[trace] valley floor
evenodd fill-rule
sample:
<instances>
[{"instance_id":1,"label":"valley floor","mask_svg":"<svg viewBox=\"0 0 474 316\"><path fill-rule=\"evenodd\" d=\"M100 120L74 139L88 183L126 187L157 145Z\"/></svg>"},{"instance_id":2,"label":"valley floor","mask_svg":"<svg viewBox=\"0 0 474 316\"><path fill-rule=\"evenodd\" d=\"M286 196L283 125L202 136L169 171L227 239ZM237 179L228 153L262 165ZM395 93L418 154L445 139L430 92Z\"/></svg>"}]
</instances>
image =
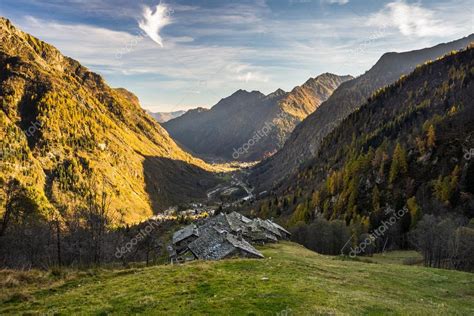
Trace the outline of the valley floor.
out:
<instances>
[{"instance_id":1,"label":"valley floor","mask_svg":"<svg viewBox=\"0 0 474 316\"><path fill-rule=\"evenodd\" d=\"M193 262L182 265L171 265L111 271L103 270L88 273L84 272L55 277L37 272L19 273L0 271L1 280L0 314L95 314L200 315L204 314L235 315L278 315L359 314L474 315L474 274L398 264L395 259L374 257L371 263L360 261L346 261L336 257L319 255L293 243L283 242L261 248L266 258L261 260L234 259L215 262ZM398 253L394 258L406 258L403 254Z\"/></svg>"}]
</instances>

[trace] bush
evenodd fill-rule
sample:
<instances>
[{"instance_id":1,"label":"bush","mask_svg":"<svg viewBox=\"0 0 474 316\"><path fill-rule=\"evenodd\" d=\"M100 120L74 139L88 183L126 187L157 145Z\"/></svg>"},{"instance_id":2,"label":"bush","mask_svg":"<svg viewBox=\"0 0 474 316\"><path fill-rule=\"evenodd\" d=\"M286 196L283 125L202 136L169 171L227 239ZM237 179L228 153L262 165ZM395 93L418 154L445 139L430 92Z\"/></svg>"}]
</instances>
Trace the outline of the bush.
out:
<instances>
[{"instance_id":1,"label":"bush","mask_svg":"<svg viewBox=\"0 0 474 316\"><path fill-rule=\"evenodd\" d=\"M323 218L318 218L312 223L308 225L303 222L300 222L295 225L292 230L292 240L301 244L307 248L322 254L335 255L341 254L344 246L350 238L350 229L346 226L345 222L340 220L330 221Z\"/></svg>"},{"instance_id":2,"label":"bush","mask_svg":"<svg viewBox=\"0 0 474 316\"><path fill-rule=\"evenodd\" d=\"M425 215L411 234L411 239L416 248L422 253L425 266L440 268L451 268L469 271L474 271L474 229L467 226L462 226L468 222L459 218L455 219L450 217L444 218L431 215Z\"/></svg>"}]
</instances>

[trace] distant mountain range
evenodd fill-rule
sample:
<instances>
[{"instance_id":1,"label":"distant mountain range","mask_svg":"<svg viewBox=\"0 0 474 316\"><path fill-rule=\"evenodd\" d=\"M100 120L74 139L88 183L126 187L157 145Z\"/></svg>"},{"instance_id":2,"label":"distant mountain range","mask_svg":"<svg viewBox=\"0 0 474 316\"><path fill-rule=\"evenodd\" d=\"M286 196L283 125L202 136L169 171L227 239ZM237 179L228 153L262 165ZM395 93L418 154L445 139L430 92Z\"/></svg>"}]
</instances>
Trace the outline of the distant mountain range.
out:
<instances>
[{"instance_id":1,"label":"distant mountain range","mask_svg":"<svg viewBox=\"0 0 474 316\"><path fill-rule=\"evenodd\" d=\"M147 110L147 113L154 118L157 122L162 123L164 123L172 119L174 119L186 113L187 112L183 110L170 112L152 112Z\"/></svg>"},{"instance_id":2,"label":"distant mountain range","mask_svg":"<svg viewBox=\"0 0 474 316\"><path fill-rule=\"evenodd\" d=\"M112 209L120 212L126 222L135 222L146 218L168 206L206 198L206 190L217 183L213 167L181 150L169 136L167 132L140 107L136 96L124 89L114 89L109 87L100 76L90 71L78 62L61 54L56 48L14 27L7 19L0 18L0 132L2 160L0 171L1 193L6 194L4 190L8 183L18 181L23 200L29 211L37 210L44 215L59 212L63 215L72 213L85 206L88 190L93 186L110 197Z\"/></svg>"},{"instance_id":3,"label":"distant mountain range","mask_svg":"<svg viewBox=\"0 0 474 316\"><path fill-rule=\"evenodd\" d=\"M455 41L424 49L401 53L385 53L370 70L355 79L346 82L340 85L331 96L300 124L295 129L282 149L271 157L263 161L253 169L250 179L251 183L260 191L267 190L275 186L280 185L282 181L297 172L299 168L312 159L319 153L321 141L345 118L361 106L373 94L383 87L393 83L401 77L410 73L418 66L428 61L436 59L453 50L462 49L474 40L474 35Z\"/></svg>"},{"instance_id":4,"label":"distant mountain range","mask_svg":"<svg viewBox=\"0 0 474 316\"><path fill-rule=\"evenodd\" d=\"M279 89L269 95L265 95L257 91L251 92L240 90L228 97L221 100L209 110L201 108L189 111L185 114L163 124L171 137L193 153L202 156L226 160L255 161L274 154L284 143L289 135L297 124L319 107L321 103L327 99L340 84L353 78L349 76L341 76L327 73L306 81L303 85L296 87L289 93Z\"/></svg>"}]
</instances>

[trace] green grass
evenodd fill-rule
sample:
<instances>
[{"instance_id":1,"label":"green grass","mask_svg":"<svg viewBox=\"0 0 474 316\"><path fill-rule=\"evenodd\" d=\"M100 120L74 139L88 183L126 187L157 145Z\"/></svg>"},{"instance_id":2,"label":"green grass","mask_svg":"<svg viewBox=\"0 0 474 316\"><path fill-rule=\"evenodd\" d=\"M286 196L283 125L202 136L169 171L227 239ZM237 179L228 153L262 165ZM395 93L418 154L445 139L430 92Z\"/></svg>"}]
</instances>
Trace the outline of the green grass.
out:
<instances>
[{"instance_id":1,"label":"green grass","mask_svg":"<svg viewBox=\"0 0 474 316\"><path fill-rule=\"evenodd\" d=\"M381 262L377 263L336 260L332 257L320 255L292 243L281 243L261 248L267 259L260 260L233 259L216 262L195 262L174 266L170 265L112 271L103 270L92 273L75 273L62 278L51 280L51 276L38 277L31 280L10 282L0 289L10 292L1 296L0 314L31 314L56 313L66 315L74 314L115 315L133 314L164 315L218 314L223 315L277 315L277 313L289 315L338 314L357 314L378 315L382 314L453 315L474 315L474 274Z\"/></svg>"},{"instance_id":2,"label":"green grass","mask_svg":"<svg viewBox=\"0 0 474 316\"><path fill-rule=\"evenodd\" d=\"M393 251L389 252L379 253L373 255L372 257L368 257L367 259L369 262L382 263L400 264L415 265L423 265L423 256L419 253L415 251Z\"/></svg>"}]
</instances>

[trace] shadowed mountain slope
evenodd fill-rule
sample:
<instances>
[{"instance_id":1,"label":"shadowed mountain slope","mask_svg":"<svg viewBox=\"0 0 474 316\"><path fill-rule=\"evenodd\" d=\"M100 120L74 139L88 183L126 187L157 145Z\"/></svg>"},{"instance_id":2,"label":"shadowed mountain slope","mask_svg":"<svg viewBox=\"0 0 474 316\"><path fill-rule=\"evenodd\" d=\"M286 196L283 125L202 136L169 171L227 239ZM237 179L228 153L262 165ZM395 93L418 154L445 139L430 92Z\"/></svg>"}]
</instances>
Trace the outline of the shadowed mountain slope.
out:
<instances>
[{"instance_id":1,"label":"shadowed mountain slope","mask_svg":"<svg viewBox=\"0 0 474 316\"><path fill-rule=\"evenodd\" d=\"M316 157L306 163L299 172L282 183L268 200L261 202L259 209L265 211L267 216L288 215L293 223L304 221L309 222L321 216L331 220L342 219L348 224L361 225L367 232L371 232L390 216L382 210L388 206L398 211L406 207L410 211L400 221L400 231L394 234L389 244L400 242L425 214L440 216L451 215L461 217L468 221L474 217L474 160L471 154L474 147L474 47L452 53L443 58L416 68L413 73L382 89L357 110L344 119L322 142Z\"/></svg>"},{"instance_id":2,"label":"shadowed mountain slope","mask_svg":"<svg viewBox=\"0 0 474 316\"><path fill-rule=\"evenodd\" d=\"M310 160L318 154L321 141L329 133L346 117L360 106L374 93L379 89L396 81L403 75L407 75L419 65L442 56L450 51L465 48L474 38L474 35L455 41L424 49L400 53L385 53L369 71L355 79L341 84L328 99L315 111L296 127L282 149L273 156L257 165L252 172L250 179L252 184L261 190L266 190L270 188L297 171L300 165Z\"/></svg>"},{"instance_id":3,"label":"shadowed mountain slope","mask_svg":"<svg viewBox=\"0 0 474 316\"><path fill-rule=\"evenodd\" d=\"M165 123L164 126L175 140L194 153L211 158L220 158L226 160L237 160L246 161L259 160L272 154L283 145L287 137L297 124L316 109L341 83L353 77L347 76L339 76L331 74L324 74L315 78L311 78L301 86L295 87L292 91L287 93L279 89L267 96L257 91L248 92L241 89L228 97L223 99L209 110L201 108L189 111L180 117Z\"/></svg>"}]
</instances>

